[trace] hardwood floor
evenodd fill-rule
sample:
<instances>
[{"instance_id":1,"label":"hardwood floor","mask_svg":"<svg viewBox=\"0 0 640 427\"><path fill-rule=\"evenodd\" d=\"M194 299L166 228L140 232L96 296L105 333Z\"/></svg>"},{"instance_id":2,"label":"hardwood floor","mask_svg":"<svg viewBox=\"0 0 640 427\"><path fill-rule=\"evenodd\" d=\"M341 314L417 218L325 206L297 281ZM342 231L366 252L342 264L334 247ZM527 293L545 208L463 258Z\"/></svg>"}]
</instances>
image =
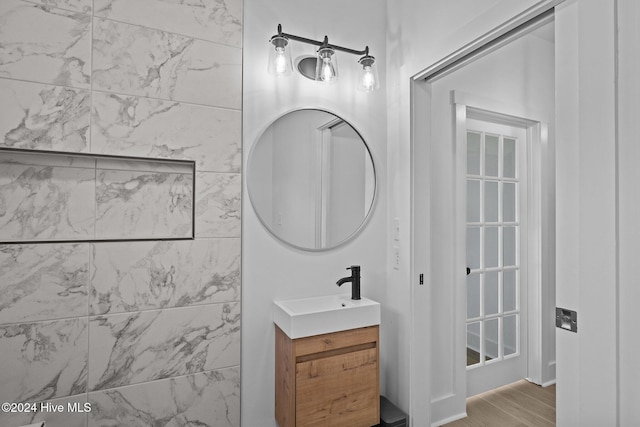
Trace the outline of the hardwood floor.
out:
<instances>
[{"instance_id":1,"label":"hardwood floor","mask_svg":"<svg viewBox=\"0 0 640 427\"><path fill-rule=\"evenodd\" d=\"M447 427L540 427L555 426L556 411L555 406L555 385L543 388L524 380L517 382L467 399L467 417L445 425Z\"/></svg>"}]
</instances>

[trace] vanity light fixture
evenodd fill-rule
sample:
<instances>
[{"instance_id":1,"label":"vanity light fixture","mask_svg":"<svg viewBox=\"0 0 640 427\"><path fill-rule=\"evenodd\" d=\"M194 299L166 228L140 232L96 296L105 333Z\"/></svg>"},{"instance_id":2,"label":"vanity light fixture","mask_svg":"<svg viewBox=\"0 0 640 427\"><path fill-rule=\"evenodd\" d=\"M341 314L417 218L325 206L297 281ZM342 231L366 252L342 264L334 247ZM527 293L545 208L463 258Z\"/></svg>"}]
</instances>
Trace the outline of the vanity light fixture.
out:
<instances>
[{"instance_id":1,"label":"vanity light fixture","mask_svg":"<svg viewBox=\"0 0 640 427\"><path fill-rule=\"evenodd\" d=\"M336 55L336 51L362 56L358 61L361 68L358 74L357 86L359 90L370 92L380 88L379 80L375 58L369 54L369 46L360 51L336 45L329 44L326 34L322 42L282 32L282 27L279 23L277 29L278 33L270 38L270 52L268 69L270 74L282 76L291 74L292 66L289 44L290 40L318 46L317 55L315 59L315 76L305 71L299 66L301 72L304 76L325 84L330 84L338 79L338 67ZM303 66L308 69L308 61Z\"/></svg>"}]
</instances>

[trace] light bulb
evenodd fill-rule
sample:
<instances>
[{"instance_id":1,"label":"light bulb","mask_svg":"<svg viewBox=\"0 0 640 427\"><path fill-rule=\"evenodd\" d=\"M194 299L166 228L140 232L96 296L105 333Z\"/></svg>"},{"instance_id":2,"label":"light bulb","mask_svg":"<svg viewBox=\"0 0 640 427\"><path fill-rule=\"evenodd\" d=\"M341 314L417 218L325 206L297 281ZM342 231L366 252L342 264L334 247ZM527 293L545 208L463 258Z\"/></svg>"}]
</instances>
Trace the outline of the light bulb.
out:
<instances>
[{"instance_id":1,"label":"light bulb","mask_svg":"<svg viewBox=\"0 0 640 427\"><path fill-rule=\"evenodd\" d=\"M372 91L374 88L375 83L375 79L372 68L371 66L364 66L364 71L362 79L362 85L364 90L368 91Z\"/></svg>"},{"instance_id":2,"label":"light bulb","mask_svg":"<svg viewBox=\"0 0 640 427\"><path fill-rule=\"evenodd\" d=\"M287 72L287 60L284 47L276 47L275 66L275 70L277 74L282 75Z\"/></svg>"},{"instance_id":3,"label":"light bulb","mask_svg":"<svg viewBox=\"0 0 640 427\"><path fill-rule=\"evenodd\" d=\"M330 61L328 57L324 57L323 59L322 70L322 80L326 82L330 82L332 80L333 76L333 72L332 70Z\"/></svg>"},{"instance_id":4,"label":"light bulb","mask_svg":"<svg viewBox=\"0 0 640 427\"><path fill-rule=\"evenodd\" d=\"M375 62L375 58L367 54L357 62L363 67L358 74L358 79L356 83L359 91L372 92L379 88L379 79L377 69Z\"/></svg>"},{"instance_id":5,"label":"light bulb","mask_svg":"<svg viewBox=\"0 0 640 427\"><path fill-rule=\"evenodd\" d=\"M327 84L331 84L338 79L337 58L335 57L333 48L327 47L321 47L318 51L316 65L316 69L315 80Z\"/></svg>"}]
</instances>

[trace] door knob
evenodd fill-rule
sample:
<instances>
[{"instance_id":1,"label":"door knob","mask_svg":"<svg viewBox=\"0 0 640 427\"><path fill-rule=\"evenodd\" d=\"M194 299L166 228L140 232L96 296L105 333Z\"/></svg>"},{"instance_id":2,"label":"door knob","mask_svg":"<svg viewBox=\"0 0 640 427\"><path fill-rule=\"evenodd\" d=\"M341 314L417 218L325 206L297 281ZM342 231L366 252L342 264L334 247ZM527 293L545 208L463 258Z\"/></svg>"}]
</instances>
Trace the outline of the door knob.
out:
<instances>
[{"instance_id":1,"label":"door knob","mask_svg":"<svg viewBox=\"0 0 640 427\"><path fill-rule=\"evenodd\" d=\"M469 275L471 271L471 270L468 266L466 269L466 275Z\"/></svg>"}]
</instances>

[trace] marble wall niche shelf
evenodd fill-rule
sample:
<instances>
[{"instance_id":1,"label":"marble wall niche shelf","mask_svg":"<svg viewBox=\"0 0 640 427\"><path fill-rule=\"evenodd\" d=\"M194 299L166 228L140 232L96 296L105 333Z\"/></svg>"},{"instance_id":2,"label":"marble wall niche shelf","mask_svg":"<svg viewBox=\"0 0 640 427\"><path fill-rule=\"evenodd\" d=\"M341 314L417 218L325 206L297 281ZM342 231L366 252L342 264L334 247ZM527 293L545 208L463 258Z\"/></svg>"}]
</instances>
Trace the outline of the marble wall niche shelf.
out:
<instances>
[{"instance_id":1,"label":"marble wall niche shelf","mask_svg":"<svg viewBox=\"0 0 640 427\"><path fill-rule=\"evenodd\" d=\"M31 150L0 147L0 244L136 241L193 240L195 235L195 161L162 159L82 153Z\"/></svg>"}]
</instances>

